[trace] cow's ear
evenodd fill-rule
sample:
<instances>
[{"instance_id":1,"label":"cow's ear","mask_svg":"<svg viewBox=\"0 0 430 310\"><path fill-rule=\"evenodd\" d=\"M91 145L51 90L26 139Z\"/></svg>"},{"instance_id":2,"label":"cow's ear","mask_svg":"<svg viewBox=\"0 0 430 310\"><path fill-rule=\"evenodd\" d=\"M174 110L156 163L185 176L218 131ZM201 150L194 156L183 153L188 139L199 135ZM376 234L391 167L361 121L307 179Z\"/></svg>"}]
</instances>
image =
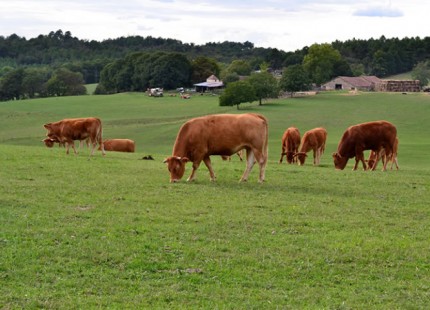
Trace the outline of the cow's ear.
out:
<instances>
[{"instance_id":1,"label":"cow's ear","mask_svg":"<svg viewBox=\"0 0 430 310\"><path fill-rule=\"evenodd\" d=\"M337 152L333 152L335 153L332 153L332 157L334 158L338 157L338 153Z\"/></svg>"},{"instance_id":2,"label":"cow's ear","mask_svg":"<svg viewBox=\"0 0 430 310\"><path fill-rule=\"evenodd\" d=\"M44 128L48 129L49 128L50 128L52 123L46 123L48 124L44 124Z\"/></svg>"},{"instance_id":3,"label":"cow's ear","mask_svg":"<svg viewBox=\"0 0 430 310\"><path fill-rule=\"evenodd\" d=\"M163 163L168 163L170 159L170 157L165 159L164 159Z\"/></svg>"},{"instance_id":4,"label":"cow's ear","mask_svg":"<svg viewBox=\"0 0 430 310\"><path fill-rule=\"evenodd\" d=\"M184 163L186 163L190 161L187 157L182 157L180 160Z\"/></svg>"}]
</instances>

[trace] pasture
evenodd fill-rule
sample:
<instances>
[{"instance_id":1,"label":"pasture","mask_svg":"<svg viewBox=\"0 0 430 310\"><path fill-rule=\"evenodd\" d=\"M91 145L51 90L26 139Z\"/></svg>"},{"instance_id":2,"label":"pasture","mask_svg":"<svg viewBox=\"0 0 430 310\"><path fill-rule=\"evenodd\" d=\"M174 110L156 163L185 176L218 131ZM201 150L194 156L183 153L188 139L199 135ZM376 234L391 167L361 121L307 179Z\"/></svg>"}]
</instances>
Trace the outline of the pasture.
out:
<instances>
[{"instance_id":1,"label":"pasture","mask_svg":"<svg viewBox=\"0 0 430 310\"><path fill-rule=\"evenodd\" d=\"M117 95L52 98L0 103L0 309L70 309L115 308L128 309L323 309L424 309L430 302L430 256L428 224L430 220L430 165L428 159L430 148L430 96L426 94L399 94L361 93L355 96L340 92L293 99L272 100L262 105L244 103L239 111L234 107L219 107L216 96L193 96L189 101L176 97L151 98L142 93L126 93ZM214 113L241 113L259 112L269 119L269 157L264 184L257 183L258 169L254 168L247 183L237 183L246 165L235 156L228 163L215 156L212 160L218 181L210 183L207 168L202 164L193 183L182 182L171 185L163 159L170 155L177 132L182 123L192 117ZM354 161L350 159L345 170L335 171L331 157L344 130L350 125L380 119L388 120L398 127L400 171L351 171ZM103 120L104 138L129 138L136 141L136 153L108 153L104 158L99 151L88 161L89 149L83 148L78 156L66 155L63 147L46 148L41 141L46 132L42 124L66 118L97 116ZM282 134L286 128L294 125L302 132L321 126L328 130L327 146L319 167L313 166L311 153L303 167L279 163ZM151 155L155 160L141 160L144 155ZM188 163L185 178L192 169Z\"/></svg>"}]
</instances>

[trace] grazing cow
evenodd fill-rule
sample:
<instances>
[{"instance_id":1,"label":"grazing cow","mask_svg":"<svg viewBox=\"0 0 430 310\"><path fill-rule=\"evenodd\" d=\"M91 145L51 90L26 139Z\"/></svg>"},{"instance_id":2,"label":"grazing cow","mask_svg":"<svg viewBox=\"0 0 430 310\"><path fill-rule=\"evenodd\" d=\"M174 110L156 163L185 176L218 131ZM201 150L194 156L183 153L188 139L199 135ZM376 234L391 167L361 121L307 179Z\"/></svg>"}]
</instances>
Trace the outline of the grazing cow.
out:
<instances>
[{"instance_id":1,"label":"grazing cow","mask_svg":"<svg viewBox=\"0 0 430 310\"><path fill-rule=\"evenodd\" d=\"M395 126L389 122L385 121L374 121L351 126L345 131L338 145L337 152L332 154L334 161L335 168L342 170L344 169L349 159L355 157L355 164L353 170L356 170L360 160L362 162L364 170L367 169L364 158L364 150L373 150L377 155L376 161L379 161L379 151L384 148L386 156L390 156L393 152L397 131ZM385 162L383 169L385 172L387 162ZM375 166L371 168L374 170Z\"/></svg>"},{"instance_id":2,"label":"grazing cow","mask_svg":"<svg viewBox=\"0 0 430 310\"><path fill-rule=\"evenodd\" d=\"M135 141L128 139L108 139L103 141L104 150L107 151L128 152L135 152ZM101 151L101 146L97 149Z\"/></svg>"},{"instance_id":3,"label":"grazing cow","mask_svg":"<svg viewBox=\"0 0 430 310\"><path fill-rule=\"evenodd\" d=\"M304 165L307 154L305 154L311 150L313 150L313 165L319 165L321 156L324 153L327 136L327 132L324 128L320 127L308 131L303 135L299 152L294 154L295 157L297 157L299 165Z\"/></svg>"},{"instance_id":4,"label":"grazing cow","mask_svg":"<svg viewBox=\"0 0 430 310\"><path fill-rule=\"evenodd\" d=\"M183 124L178 133L173 149L172 156L165 159L163 163L167 163L168 169L170 173L170 182L174 182L178 181L183 177L185 170L185 165L188 161L192 162L192 172L187 181L192 181L195 177L195 173L202 160L210 172L210 180L215 181L215 175L211 165L210 155L220 155L229 156L236 153L242 149L246 149L246 158L247 162L246 169L240 181L246 181L255 162L259 164L260 171L259 178L259 182L263 182L265 177L265 169L267 161L268 151L268 123L266 118L262 115L249 113L240 115L228 114L209 115L192 119Z\"/></svg>"},{"instance_id":5,"label":"grazing cow","mask_svg":"<svg viewBox=\"0 0 430 310\"><path fill-rule=\"evenodd\" d=\"M297 153L299 148L301 139L299 130L295 127L289 127L284 133L282 139L282 146L281 157L278 163L282 163L284 155L285 155L287 162L291 164L296 162L297 157L294 157L294 154Z\"/></svg>"},{"instance_id":6,"label":"grazing cow","mask_svg":"<svg viewBox=\"0 0 430 310\"><path fill-rule=\"evenodd\" d=\"M69 154L69 149L71 145L76 155L77 153L74 144L75 139L80 141L89 139L92 146L90 157L92 156L97 145L100 144L103 155L105 155L102 138L102 125L100 119L91 117L92 118L84 118L64 119L60 121L46 124L43 126L48 130L47 137L44 141L46 146L51 147L55 143L66 144L66 153Z\"/></svg>"},{"instance_id":7,"label":"grazing cow","mask_svg":"<svg viewBox=\"0 0 430 310\"><path fill-rule=\"evenodd\" d=\"M375 168L375 170L380 158L381 159L382 159L383 164L387 161L391 161L391 165L390 169L392 170L394 164L396 165L396 169L399 170L399 167L397 159L398 147L398 140L397 136L394 143L394 147L393 152L391 155L387 156L384 148L379 149L379 154L373 151L370 152L369 157L367 161L367 170ZM378 157L378 162L376 160Z\"/></svg>"}]
</instances>

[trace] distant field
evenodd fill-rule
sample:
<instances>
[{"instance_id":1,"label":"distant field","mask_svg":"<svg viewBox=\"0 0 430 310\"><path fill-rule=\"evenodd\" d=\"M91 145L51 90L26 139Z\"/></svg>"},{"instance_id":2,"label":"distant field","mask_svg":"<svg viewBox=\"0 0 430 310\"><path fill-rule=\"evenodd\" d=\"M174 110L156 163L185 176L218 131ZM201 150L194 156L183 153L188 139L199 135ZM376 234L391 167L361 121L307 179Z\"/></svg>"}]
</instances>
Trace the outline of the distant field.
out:
<instances>
[{"instance_id":1,"label":"distant field","mask_svg":"<svg viewBox=\"0 0 430 310\"><path fill-rule=\"evenodd\" d=\"M97 308L138 309L426 309L430 303L429 226L430 218L430 164L428 158L430 151L430 95L423 93L403 94L330 92L302 98L268 101L263 106L244 104L239 111L234 107L219 107L217 96L194 96L189 101L175 97L151 98L141 93L127 93L108 96L88 96L41 99L0 103L0 309L92 309ZM179 126L189 118L212 113L242 113L247 112L263 113L269 120L269 161L264 184L257 184L258 169L254 169L247 183L237 183L246 165L235 157L229 163L214 156L213 163L217 181L210 183L207 169L201 164L195 182L171 184L163 159L170 154ZM400 171L352 171L352 160L343 172L334 169L331 157L344 130L350 125L380 119L391 121L398 127ZM46 148L41 141L46 133L42 124L64 118L94 116L102 118L105 138L132 138L137 142L137 153L108 153L104 158L99 151L90 161L86 147L78 156L65 154L64 148ZM310 153L305 166L278 165L282 132L293 124L302 132L322 125L328 132L328 143L320 166L313 167ZM154 161L141 160L148 153L154 157Z\"/></svg>"},{"instance_id":2,"label":"distant field","mask_svg":"<svg viewBox=\"0 0 430 310\"><path fill-rule=\"evenodd\" d=\"M410 80L412 79L411 72L407 72L405 73L399 74L390 76L383 79L400 80Z\"/></svg>"},{"instance_id":3,"label":"distant field","mask_svg":"<svg viewBox=\"0 0 430 310\"><path fill-rule=\"evenodd\" d=\"M98 84L96 83L92 84L86 84L85 86L87 90L87 94L91 95L94 94L96 88Z\"/></svg>"}]
</instances>

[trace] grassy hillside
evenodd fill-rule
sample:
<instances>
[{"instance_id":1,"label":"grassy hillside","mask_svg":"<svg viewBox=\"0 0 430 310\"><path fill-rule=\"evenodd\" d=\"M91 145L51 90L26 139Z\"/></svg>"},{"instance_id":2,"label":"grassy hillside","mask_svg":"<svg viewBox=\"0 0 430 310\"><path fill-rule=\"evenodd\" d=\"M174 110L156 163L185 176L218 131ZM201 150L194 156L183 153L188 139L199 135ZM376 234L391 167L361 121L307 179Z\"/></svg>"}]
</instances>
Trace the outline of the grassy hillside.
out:
<instances>
[{"instance_id":1,"label":"grassy hillside","mask_svg":"<svg viewBox=\"0 0 430 310\"><path fill-rule=\"evenodd\" d=\"M92 96L42 99L0 104L0 286L0 308L11 309L20 308L69 309L73 308L172 309L269 309L336 308L359 309L424 309L429 303L430 270L428 242L430 165L427 158L430 151L429 133L430 98L428 94L396 94L364 93L353 97L345 93L325 93L313 97L271 101L262 106L245 104L242 110L218 106L216 97L198 96L186 101L176 97L150 98L142 94L129 93L110 96ZM257 184L258 169L254 169L247 183L237 183L246 165L235 157L229 163L213 157L217 182L210 182L207 170L202 164L193 183L170 184L167 170L162 161L171 151L178 128L188 118L210 113L241 113L253 111L268 116L270 133L269 160L264 184ZM344 171L335 171L330 155L346 127L361 121L388 119L398 127L400 171L351 171L352 160ZM89 161L87 148L77 156L67 156L63 148L46 148L40 141L45 135L44 124L64 117L98 116L103 120L105 137L124 137L136 139L138 153L108 153L104 158L99 152ZM321 125L328 129L328 144L320 166L311 166L311 155L304 166L278 165L282 132L290 125L296 125L302 132ZM156 160L146 161L140 158L151 153Z\"/></svg>"}]
</instances>

